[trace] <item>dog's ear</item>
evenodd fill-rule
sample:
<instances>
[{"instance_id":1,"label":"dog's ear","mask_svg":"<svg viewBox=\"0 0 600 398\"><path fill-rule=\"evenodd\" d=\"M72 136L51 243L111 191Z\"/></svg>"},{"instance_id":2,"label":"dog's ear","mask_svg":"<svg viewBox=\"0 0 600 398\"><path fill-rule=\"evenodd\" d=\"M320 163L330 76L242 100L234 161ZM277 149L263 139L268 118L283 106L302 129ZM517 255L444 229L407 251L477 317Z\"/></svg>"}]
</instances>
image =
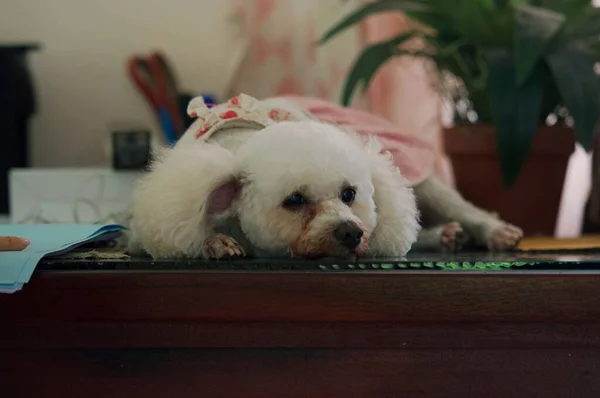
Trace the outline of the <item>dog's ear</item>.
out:
<instances>
[{"instance_id":1,"label":"dog's ear","mask_svg":"<svg viewBox=\"0 0 600 398\"><path fill-rule=\"evenodd\" d=\"M377 215L377 221L376 226L371 236L367 255L375 256L404 257L416 240L420 229L419 218L416 201L412 188L408 187L407 182L393 162L391 154L382 152L382 147L378 140L372 137L364 141L365 148L371 169L371 175L374 188L374 199Z\"/></svg>"},{"instance_id":2,"label":"dog's ear","mask_svg":"<svg viewBox=\"0 0 600 398\"><path fill-rule=\"evenodd\" d=\"M213 233L212 226L214 218L228 215L239 192L235 159L229 151L217 145L206 143L176 146L171 149L163 149L152 165L150 171L137 182L133 194L133 210L132 235L138 245L155 258L180 257L190 258L200 257L203 241Z\"/></svg>"},{"instance_id":3,"label":"dog's ear","mask_svg":"<svg viewBox=\"0 0 600 398\"><path fill-rule=\"evenodd\" d=\"M223 182L217 186L215 188L209 195L206 212L208 217L217 217L228 216L236 199L238 199L241 192L242 184L240 178L232 176L233 177Z\"/></svg>"}]
</instances>

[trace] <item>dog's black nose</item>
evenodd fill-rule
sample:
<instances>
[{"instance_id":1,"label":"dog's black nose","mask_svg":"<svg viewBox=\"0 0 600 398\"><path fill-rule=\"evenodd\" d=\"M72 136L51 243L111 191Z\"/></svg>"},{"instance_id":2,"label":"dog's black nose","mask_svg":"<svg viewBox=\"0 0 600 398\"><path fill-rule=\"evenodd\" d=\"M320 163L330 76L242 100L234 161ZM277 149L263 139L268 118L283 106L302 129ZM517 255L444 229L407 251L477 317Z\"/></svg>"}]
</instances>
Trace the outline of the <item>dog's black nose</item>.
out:
<instances>
[{"instance_id":1,"label":"dog's black nose","mask_svg":"<svg viewBox=\"0 0 600 398\"><path fill-rule=\"evenodd\" d=\"M349 249L353 249L357 247L360 243L363 235L363 231L355 222L346 221L339 224L335 229L333 233L335 238L340 244Z\"/></svg>"}]
</instances>

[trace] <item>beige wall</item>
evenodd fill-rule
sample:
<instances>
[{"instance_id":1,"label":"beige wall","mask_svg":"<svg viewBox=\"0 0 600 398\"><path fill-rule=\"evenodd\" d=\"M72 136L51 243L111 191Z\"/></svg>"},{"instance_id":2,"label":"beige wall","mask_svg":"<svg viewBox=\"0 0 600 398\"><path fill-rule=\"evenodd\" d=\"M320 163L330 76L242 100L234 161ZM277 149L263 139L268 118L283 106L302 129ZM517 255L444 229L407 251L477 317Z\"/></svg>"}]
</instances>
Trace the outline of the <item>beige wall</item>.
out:
<instances>
[{"instance_id":1,"label":"beige wall","mask_svg":"<svg viewBox=\"0 0 600 398\"><path fill-rule=\"evenodd\" d=\"M224 87L227 76L223 71L230 62L231 53L222 48L236 45L235 28L228 20L232 8L229 0L0 0L0 42L36 41L43 44L44 49L30 58L39 100L39 112L33 121L31 150L34 166L75 166L104 164L106 160L104 145L111 125L125 123L153 124L152 114L126 76L125 61L131 53L162 49L170 58L179 75L181 86L189 89L218 91Z\"/></svg>"}]
</instances>

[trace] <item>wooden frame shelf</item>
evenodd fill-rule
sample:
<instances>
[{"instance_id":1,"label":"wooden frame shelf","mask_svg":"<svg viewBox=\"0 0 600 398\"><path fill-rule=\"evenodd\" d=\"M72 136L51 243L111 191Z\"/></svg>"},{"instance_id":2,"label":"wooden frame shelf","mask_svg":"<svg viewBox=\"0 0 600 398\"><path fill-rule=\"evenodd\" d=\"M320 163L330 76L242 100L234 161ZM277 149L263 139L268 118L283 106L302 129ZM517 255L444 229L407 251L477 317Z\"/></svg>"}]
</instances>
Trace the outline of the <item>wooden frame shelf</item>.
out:
<instances>
[{"instance_id":1,"label":"wooden frame shelf","mask_svg":"<svg viewBox=\"0 0 600 398\"><path fill-rule=\"evenodd\" d=\"M182 267L112 269L101 264L53 270L52 264L42 267L20 293L0 296L0 381L7 396L32 397L252 397L539 397L593 397L600 393L600 273L590 260L583 269L500 271L366 270L297 269L277 270L254 270L186 269Z\"/></svg>"}]
</instances>

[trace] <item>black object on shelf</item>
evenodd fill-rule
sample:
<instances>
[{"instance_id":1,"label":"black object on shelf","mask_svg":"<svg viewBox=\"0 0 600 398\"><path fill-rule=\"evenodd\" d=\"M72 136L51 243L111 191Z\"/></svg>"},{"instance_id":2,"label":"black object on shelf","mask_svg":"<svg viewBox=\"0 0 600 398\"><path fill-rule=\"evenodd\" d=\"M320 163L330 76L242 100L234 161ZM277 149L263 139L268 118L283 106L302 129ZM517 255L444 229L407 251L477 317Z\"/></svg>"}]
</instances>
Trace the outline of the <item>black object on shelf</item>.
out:
<instances>
[{"instance_id":1,"label":"black object on shelf","mask_svg":"<svg viewBox=\"0 0 600 398\"><path fill-rule=\"evenodd\" d=\"M133 170L138 171L145 170L148 166L151 160L151 136L149 131L117 131L112 133L112 165L114 170Z\"/></svg>"},{"instance_id":2,"label":"black object on shelf","mask_svg":"<svg viewBox=\"0 0 600 398\"><path fill-rule=\"evenodd\" d=\"M35 44L11 45L0 45L0 214L7 214L9 209L8 174L11 168L29 167L29 122L31 117L36 111L36 101L35 92L27 60L28 53L40 48Z\"/></svg>"}]
</instances>

